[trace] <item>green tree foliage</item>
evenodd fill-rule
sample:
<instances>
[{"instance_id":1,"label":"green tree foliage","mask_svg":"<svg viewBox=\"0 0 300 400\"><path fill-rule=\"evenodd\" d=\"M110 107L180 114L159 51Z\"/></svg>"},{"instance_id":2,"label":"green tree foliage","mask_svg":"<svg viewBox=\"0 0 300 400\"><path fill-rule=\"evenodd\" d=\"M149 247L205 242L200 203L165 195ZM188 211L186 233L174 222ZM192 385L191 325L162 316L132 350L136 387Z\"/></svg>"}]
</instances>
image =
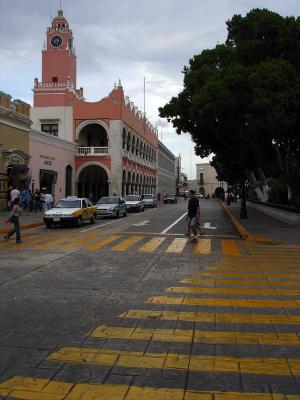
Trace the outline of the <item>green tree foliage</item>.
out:
<instances>
[{"instance_id":1,"label":"green tree foliage","mask_svg":"<svg viewBox=\"0 0 300 400\"><path fill-rule=\"evenodd\" d=\"M219 45L212 49L206 50L190 59L189 66L184 68L184 89L163 107L159 109L160 115L171 121L178 134L189 132L195 144L196 154L204 157L214 153L213 165L217 168L218 175L232 183L240 182L243 178L243 165L248 172L263 168L267 175L278 175L290 191L290 197L297 196L300 173L300 57L300 18L286 18L265 9L256 9L251 11L244 17L237 15L227 22L228 34L225 44ZM244 136L244 161L242 155L242 140Z\"/></svg>"}]
</instances>

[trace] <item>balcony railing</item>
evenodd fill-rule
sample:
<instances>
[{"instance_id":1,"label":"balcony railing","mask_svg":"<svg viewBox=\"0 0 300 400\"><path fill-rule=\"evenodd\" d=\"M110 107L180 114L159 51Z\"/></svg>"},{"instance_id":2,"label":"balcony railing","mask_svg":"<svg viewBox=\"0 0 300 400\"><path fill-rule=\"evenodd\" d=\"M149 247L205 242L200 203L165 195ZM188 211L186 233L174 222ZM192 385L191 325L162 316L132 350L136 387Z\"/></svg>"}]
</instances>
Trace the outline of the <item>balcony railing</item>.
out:
<instances>
[{"instance_id":1,"label":"balcony railing","mask_svg":"<svg viewBox=\"0 0 300 400\"><path fill-rule=\"evenodd\" d=\"M107 155L108 153L108 147L76 147L76 155L79 156L89 156L94 157L98 156Z\"/></svg>"},{"instance_id":2,"label":"balcony railing","mask_svg":"<svg viewBox=\"0 0 300 400\"><path fill-rule=\"evenodd\" d=\"M129 152L125 150L123 150L123 156L131 160L136 162L154 169L156 168L155 164L136 155Z\"/></svg>"}]
</instances>

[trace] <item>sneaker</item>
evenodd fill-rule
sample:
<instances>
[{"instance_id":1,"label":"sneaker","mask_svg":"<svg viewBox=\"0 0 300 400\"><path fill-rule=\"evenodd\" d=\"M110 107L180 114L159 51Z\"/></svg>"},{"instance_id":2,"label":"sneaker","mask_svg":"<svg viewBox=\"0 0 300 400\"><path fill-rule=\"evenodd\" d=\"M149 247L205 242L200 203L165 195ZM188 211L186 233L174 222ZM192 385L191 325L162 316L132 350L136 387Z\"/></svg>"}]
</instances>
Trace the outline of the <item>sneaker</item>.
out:
<instances>
[{"instance_id":1,"label":"sneaker","mask_svg":"<svg viewBox=\"0 0 300 400\"><path fill-rule=\"evenodd\" d=\"M19 241L16 241L16 244L23 243L21 240L17 240Z\"/></svg>"},{"instance_id":2,"label":"sneaker","mask_svg":"<svg viewBox=\"0 0 300 400\"><path fill-rule=\"evenodd\" d=\"M6 235L4 235L4 238L7 242L9 239L10 238Z\"/></svg>"},{"instance_id":3,"label":"sneaker","mask_svg":"<svg viewBox=\"0 0 300 400\"><path fill-rule=\"evenodd\" d=\"M197 238L193 238L191 241L191 243L197 243L198 241L198 239Z\"/></svg>"}]
</instances>

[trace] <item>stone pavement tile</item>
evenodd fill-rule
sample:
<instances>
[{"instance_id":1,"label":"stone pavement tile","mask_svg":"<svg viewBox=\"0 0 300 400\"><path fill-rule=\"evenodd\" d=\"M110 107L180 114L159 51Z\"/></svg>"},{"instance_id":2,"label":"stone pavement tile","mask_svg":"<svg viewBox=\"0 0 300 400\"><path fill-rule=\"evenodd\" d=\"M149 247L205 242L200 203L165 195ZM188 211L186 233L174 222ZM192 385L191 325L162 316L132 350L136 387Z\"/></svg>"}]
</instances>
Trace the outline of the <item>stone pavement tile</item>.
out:
<instances>
[{"instance_id":1,"label":"stone pavement tile","mask_svg":"<svg viewBox=\"0 0 300 400\"><path fill-rule=\"evenodd\" d=\"M217 391L226 391L241 392L242 388L239 374L225 374L201 373L197 373L189 371L186 388L186 390L194 390Z\"/></svg>"},{"instance_id":2,"label":"stone pavement tile","mask_svg":"<svg viewBox=\"0 0 300 400\"><path fill-rule=\"evenodd\" d=\"M173 388L180 388L184 389L185 388L187 376L186 371L178 371L175 378L175 375L170 375L164 374L160 371L154 370L145 370L145 373L138 375L134 377L133 385L138 386L158 387Z\"/></svg>"},{"instance_id":3,"label":"stone pavement tile","mask_svg":"<svg viewBox=\"0 0 300 400\"><path fill-rule=\"evenodd\" d=\"M105 385L106 384L117 385L126 385L130 386L132 385L134 380L134 376L128 375L119 375L111 373L109 374L108 374L104 380Z\"/></svg>"},{"instance_id":4,"label":"stone pavement tile","mask_svg":"<svg viewBox=\"0 0 300 400\"><path fill-rule=\"evenodd\" d=\"M102 366L73 364L65 364L57 373L55 376L55 380L70 382L83 383L103 383L105 379L109 374L111 370L111 366Z\"/></svg>"},{"instance_id":5,"label":"stone pavement tile","mask_svg":"<svg viewBox=\"0 0 300 400\"><path fill-rule=\"evenodd\" d=\"M294 385L278 384L274 383L276 384L270 384L269 387L270 392L275 393L290 394L290 395L294 394L298 394L299 396L300 390L300 382L299 384L295 383L292 384Z\"/></svg>"}]
</instances>

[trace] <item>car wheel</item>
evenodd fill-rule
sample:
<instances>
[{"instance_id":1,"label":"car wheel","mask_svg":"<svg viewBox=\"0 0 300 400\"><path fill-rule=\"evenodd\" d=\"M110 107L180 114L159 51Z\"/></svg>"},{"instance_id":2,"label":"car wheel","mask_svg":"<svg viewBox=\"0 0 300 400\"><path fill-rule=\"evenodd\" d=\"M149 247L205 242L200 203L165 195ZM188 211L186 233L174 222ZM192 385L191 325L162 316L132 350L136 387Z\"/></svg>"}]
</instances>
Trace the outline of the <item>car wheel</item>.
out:
<instances>
[{"instance_id":1,"label":"car wheel","mask_svg":"<svg viewBox=\"0 0 300 400\"><path fill-rule=\"evenodd\" d=\"M79 227L83 226L82 225L82 221L81 217L78 217L76 222L76 226Z\"/></svg>"},{"instance_id":2,"label":"car wheel","mask_svg":"<svg viewBox=\"0 0 300 400\"><path fill-rule=\"evenodd\" d=\"M116 219L119 218L119 210L117 210L115 217Z\"/></svg>"},{"instance_id":3,"label":"car wheel","mask_svg":"<svg viewBox=\"0 0 300 400\"><path fill-rule=\"evenodd\" d=\"M127 210L125 210L123 214L123 217L127 217Z\"/></svg>"},{"instance_id":4,"label":"car wheel","mask_svg":"<svg viewBox=\"0 0 300 400\"><path fill-rule=\"evenodd\" d=\"M145 205L142 209L143 213L145 210Z\"/></svg>"},{"instance_id":5,"label":"car wheel","mask_svg":"<svg viewBox=\"0 0 300 400\"><path fill-rule=\"evenodd\" d=\"M141 212L142 208L141 210L141 206L139 206L138 211L139 212Z\"/></svg>"},{"instance_id":6,"label":"car wheel","mask_svg":"<svg viewBox=\"0 0 300 400\"><path fill-rule=\"evenodd\" d=\"M96 215L95 214L91 217L90 222L91 224L95 224L96 220Z\"/></svg>"}]
</instances>

